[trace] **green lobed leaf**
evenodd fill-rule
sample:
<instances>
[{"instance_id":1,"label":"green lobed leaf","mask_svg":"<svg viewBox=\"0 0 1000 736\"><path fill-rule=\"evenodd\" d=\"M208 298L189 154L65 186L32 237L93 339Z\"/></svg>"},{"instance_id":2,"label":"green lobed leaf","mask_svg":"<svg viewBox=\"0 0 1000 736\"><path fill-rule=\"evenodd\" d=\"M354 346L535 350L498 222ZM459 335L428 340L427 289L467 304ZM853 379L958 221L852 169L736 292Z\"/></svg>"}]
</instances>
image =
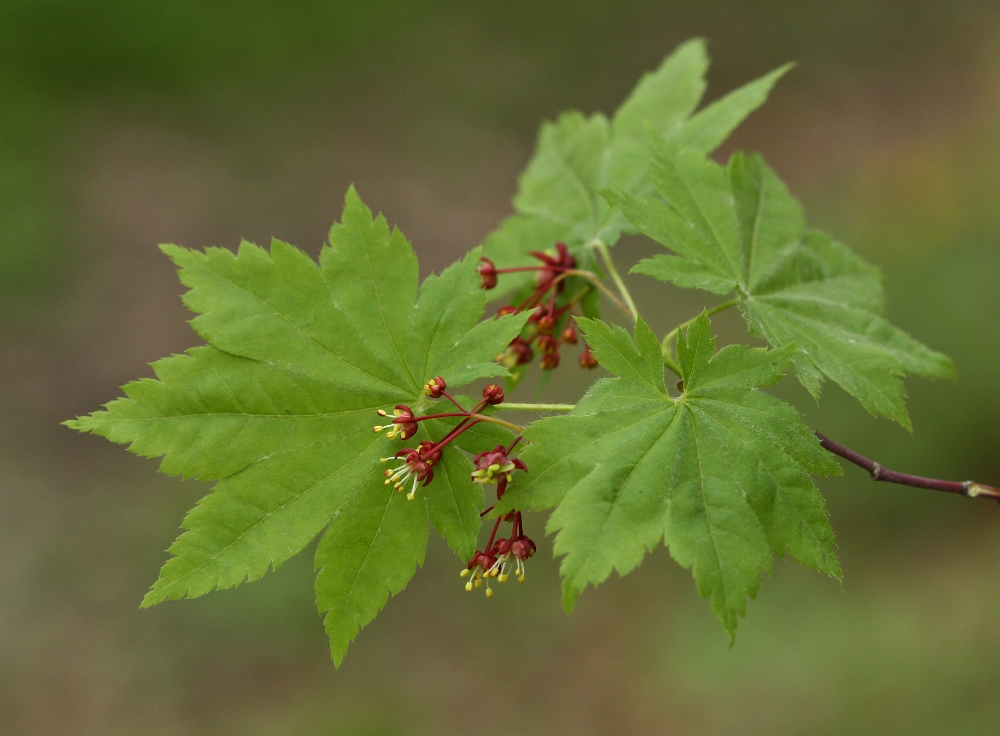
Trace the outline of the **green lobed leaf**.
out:
<instances>
[{"instance_id":1,"label":"green lobed leaf","mask_svg":"<svg viewBox=\"0 0 1000 736\"><path fill-rule=\"evenodd\" d=\"M534 155L519 180L519 190L514 199L515 214L505 220L483 243L484 253L502 268L527 265L530 250L550 250L556 242L565 242L578 259L586 257L584 245L596 239L612 245L629 226L618 210L596 194L599 189L610 188L645 197L655 192L649 169L649 140L675 140L705 155L725 141L732 129L763 103L774 84L790 67L785 66L729 94L695 113L706 87L704 76L709 64L704 42L698 38L680 45L654 72L646 73L610 121L600 113L587 117L578 112L567 112L541 126ZM513 291L529 281L530 275L512 274L501 277L502 292Z\"/></svg>"},{"instance_id":2,"label":"green lobed leaf","mask_svg":"<svg viewBox=\"0 0 1000 736\"><path fill-rule=\"evenodd\" d=\"M183 521L186 530L170 548L172 555L142 605L195 596L258 578L300 551L327 527L317 553L317 602L325 615L334 659L339 663L350 640L383 606L389 594L401 591L423 558L428 518L459 554L474 551L483 489L470 481L471 462L458 451L444 452L433 482L412 502L384 485L378 457L393 454L403 445L372 432L377 410L405 403L416 409L445 405L425 398L422 385L439 374L454 388L478 378L507 374L493 359L521 329L527 314L480 321L487 301L476 272L479 250L418 286L417 260L404 236L371 214L352 188L347 194L342 221L333 227L318 264L293 246L275 240L269 251L244 242L236 254L216 247L200 252L164 245L189 289L184 302L198 314L191 324L209 344L153 364L157 377L127 384L125 397L67 425L129 445L133 453L162 458L162 472L219 481ZM478 427L462 436L462 447L478 447L498 436ZM448 424L434 421L436 439L447 431ZM423 426L410 445L431 436Z\"/></svg>"},{"instance_id":3,"label":"green lobed leaf","mask_svg":"<svg viewBox=\"0 0 1000 736\"><path fill-rule=\"evenodd\" d=\"M808 229L800 206L760 156L734 155L725 168L692 150L666 143L655 146L654 178L661 198L643 198L620 192L604 192L643 233L672 250L675 255L659 255L638 263L632 270L684 287L699 288L721 295L736 291L741 311L753 332L776 347L798 345L793 364L798 379L817 397L824 377L831 379L860 401L872 414L882 414L910 429L902 378L907 372L926 377L952 377L955 369L947 357L928 348L889 323L884 316L884 298L879 271L827 235Z\"/></svg>"},{"instance_id":4,"label":"green lobed leaf","mask_svg":"<svg viewBox=\"0 0 1000 736\"><path fill-rule=\"evenodd\" d=\"M617 377L597 382L569 415L546 418L529 425L524 436L530 443L521 455L530 469L525 482L509 490L498 510L555 508L547 529L556 535L554 550L562 559L564 605L570 609L586 586L602 583L613 570L624 576L662 539L680 565L692 569L700 594L710 598L714 610L731 636L760 584L761 572L770 570L772 555L790 553L803 564L838 578L840 574L825 505L809 474L839 474L839 468L791 406L758 390L779 380L795 352L794 345L771 351L735 345L717 352L705 313L678 339L678 359L683 372L684 393L675 399L665 390L660 347L654 335L640 318L636 324L634 342L624 330L593 320L579 320L598 361Z\"/></svg>"}]
</instances>

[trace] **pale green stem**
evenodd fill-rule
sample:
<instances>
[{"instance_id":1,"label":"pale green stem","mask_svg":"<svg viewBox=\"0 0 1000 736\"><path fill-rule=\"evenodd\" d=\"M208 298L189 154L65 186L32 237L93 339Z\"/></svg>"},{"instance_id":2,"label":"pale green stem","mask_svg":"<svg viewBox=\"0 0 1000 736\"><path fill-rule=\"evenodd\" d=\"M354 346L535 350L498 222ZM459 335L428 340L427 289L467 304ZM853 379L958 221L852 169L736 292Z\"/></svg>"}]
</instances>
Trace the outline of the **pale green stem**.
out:
<instances>
[{"instance_id":1,"label":"pale green stem","mask_svg":"<svg viewBox=\"0 0 1000 736\"><path fill-rule=\"evenodd\" d=\"M672 344L681 331L691 326L701 315L698 315L677 326L666 335L661 342L661 348L664 365L677 375L681 377L681 371L680 367L672 355ZM711 316L730 308L739 304L739 297L728 300L707 310L707 315Z\"/></svg>"},{"instance_id":2,"label":"pale green stem","mask_svg":"<svg viewBox=\"0 0 1000 736\"><path fill-rule=\"evenodd\" d=\"M596 250L600 253L605 266L625 302L634 321L638 321L638 311L630 293L625 285L612 260L608 246L601 239L596 239L588 243L588 247Z\"/></svg>"},{"instance_id":3,"label":"pale green stem","mask_svg":"<svg viewBox=\"0 0 1000 736\"><path fill-rule=\"evenodd\" d=\"M588 271L574 269L563 272L558 278L575 275L583 278L603 292L607 296L629 317L634 317L633 313L628 306L593 273Z\"/></svg>"},{"instance_id":4,"label":"pale green stem","mask_svg":"<svg viewBox=\"0 0 1000 736\"><path fill-rule=\"evenodd\" d=\"M496 407L500 410L531 411L537 411L541 412L552 411L558 411L567 412L572 411L576 406L572 404L553 404L531 403L505 403Z\"/></svg>"},{"instance_id":5,"label":"pale green stem","mask_svg":"<svg viewBox=\"0 0 1000 736\"><path fill-rule=\"evenodd\" d=\"M516 424L491 416L473 413L468 416L479 421L496 424L507 428L519 434L523 432L524 428Z\"/></svg>"}]
</instances>

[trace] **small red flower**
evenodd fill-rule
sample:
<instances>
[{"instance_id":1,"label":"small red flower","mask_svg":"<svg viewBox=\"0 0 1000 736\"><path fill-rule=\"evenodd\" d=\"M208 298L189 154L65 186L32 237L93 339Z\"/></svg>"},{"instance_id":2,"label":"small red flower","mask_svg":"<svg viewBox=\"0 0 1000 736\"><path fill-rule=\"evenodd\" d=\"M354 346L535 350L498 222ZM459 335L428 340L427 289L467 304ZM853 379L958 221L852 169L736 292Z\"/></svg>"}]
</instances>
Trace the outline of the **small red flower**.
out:
<instances>
[{"instance_id":1,"label":"small red flower","mask_svg":"<svg viewBox=\"0 0 1000 736\"><path fill-rule=\"evenodd\" d=\"M506 305L497 310L497 316L500 317L512 314L516 314L518 311L517 307L513 305Z\"/></svg>"},{"instance_id":2,"label":"small red flower","mask_svg":"<svg viewBox=\"0 0 1000 736\"><path fill-rule=\"evenodd\" d=\"M567 325L561 333L560 340L564 343L576 345L578 341L577 333L572 325Z\"/></svg>"},{"instance_id":3,"label":"small red flower","mask_svg":"<svg viewBox=\"0 0 1000 736\"><path fill-rule=\"evenodd\" d=\"M588 369L592 369L598 366L598 361L592 352L589 347L580 354L579 361L579 365L583 368Z\"/></svg>"},{"instance_id":4,"label":"small red flower","mask_svg":"<svg viewBox=\"0 0 1000 736\"><path fill-rule=\"evenodd\" d=\"M560 356L558 352L545 352L542 357L540 366L542 370L552 370L558 367L560 360Z\"/></svg>"},{"instance_id":5,"label":"small red flower","mask_svg":"<svg viewBox=\"0 0 1000 736\"><path fill-rule=\"evenodd\" d=\"M481 452L474 457L473 462L475 469L472 474L472 482L487 484L496 483L503 478L509 482L511 477L511 472L515 469L527 471L526 465L519 458L509 458L506 449L503 445L497 445L492 450Z\"/></svg>"},{"instance_id":6,"label":"small red flower","mask_svg":"<svg viewBox=\"0 0 1000 736\"><path fill-rule=\"evenodd\" d=\"M400 404L395 407L392 421L386 425L376 425L372 430L377 433L385 430L389 430L386 436L390 439L394 439L398 437L403 440L407 440L416 433L418 426L412 411L408 406ZM376 412L380 417L385 417L389 416L387 412L381 409Z\"/></svg>"},{"instance_id":7,"label":"small red flower","mask_svg":"<svg viewBox=\"0 0 1000 736\"><path fill-rule=\"evenodd\" d=\"M472 578L465 583L465 590L470 592L475 588L481 588L485 579L487 584L486 597L491 598L493 593L489 586L489 579L500 575L496 556L491 553L477 550L468 563L467 568L461 571L460 576L464 578L468 577Z\"/></svg>"},{"instance_id":8,"label":"small red flower","mask_svg":"<svg viewBox=\"0 0 1000 736\"><path fill-rule=\"evenodd\" d=\"M421 453L431 448L424 446L427 445L433 447L433 443L421 442L420 449L404 448L391 458L382 458L381 462L388 462L394 459L399 459L403 461L395 468L384 471L386 485L392 485L398 491L402 492L405 486L412 480L410 490L407 494L407 500L414 500L417 487L422 480L424 487L433 480L434 474L432 466L440 456L440 451L436 453L436 457L429 459L424 458Z\"/></svg>"}]
</instances>

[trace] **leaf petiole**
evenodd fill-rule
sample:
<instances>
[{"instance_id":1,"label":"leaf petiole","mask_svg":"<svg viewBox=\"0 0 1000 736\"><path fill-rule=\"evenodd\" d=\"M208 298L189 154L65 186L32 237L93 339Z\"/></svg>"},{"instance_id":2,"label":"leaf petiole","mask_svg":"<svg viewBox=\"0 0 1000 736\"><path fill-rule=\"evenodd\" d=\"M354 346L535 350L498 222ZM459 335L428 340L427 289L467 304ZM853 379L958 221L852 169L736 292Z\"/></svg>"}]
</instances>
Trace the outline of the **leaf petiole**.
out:
<instances>
[{"instance_id":1,"label":"leaf petiole","mask_svg":"<svg viewBox=\"0 0 1000 736\"><path fill-rule=\"evenodd\" d=\"M510 403L506 402L498 407L501 410L534 411L544 412L545 411L554 411L567 412L571 411L575 408L575 404L553 404L531 403Z\"/></svg>"},{"instance_id":2,"label":"leaf petiole","mask_svg":"<svg viewBox=\"0 0 1000 736\"><path fill-rule=\"evenodd\" d=\"M612 260L607 244L600 239L596 239L587 244L589 248L596 250L600 253L603 262L620 293L622 298L627 306L626 310L635 322L638 318L638 311L630 293L625 285ZM599 285L599 281L594 281Z\"/></svg>"}]
</instances>

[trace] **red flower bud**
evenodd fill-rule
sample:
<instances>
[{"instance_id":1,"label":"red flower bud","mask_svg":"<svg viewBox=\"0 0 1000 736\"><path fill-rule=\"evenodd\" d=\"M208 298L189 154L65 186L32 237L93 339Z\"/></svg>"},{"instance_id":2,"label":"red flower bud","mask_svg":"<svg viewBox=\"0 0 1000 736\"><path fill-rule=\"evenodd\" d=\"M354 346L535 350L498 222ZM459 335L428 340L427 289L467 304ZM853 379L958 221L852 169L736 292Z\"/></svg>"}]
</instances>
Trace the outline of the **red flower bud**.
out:
<instances>
[{"instance_id":1,"label":"red flower bud","mask_svg":"<svg viewBox=\"0 0 1000 736\"><path fill-rule=\"evenodd\" d=\"M559 344L555 337L551 335L540 335L537 342L539 350L544 354L549 353L553 353L558 351Z\"/></svg>"},{"instance_id":2,"label":"red flower bud","mask_svg":"<svg viewBox=\"0 0 1000 736\"><path fill-rule=\"evenodd\" d=\"M578 341L577 333L572 325L569 325L562 331L560 340L564 343L576 345Z\"/></svg>"},{"instance_id":3,"label":"red flower bud","mask_svg":"<svg viewBox=\"0 0 1000 736\"><path fill-rule=\"evenodd\" d=\"M537 328L540 333L551 333L555 325L555 320L551 313L546 313L538 319Z\"/></svg>"},{"instance_id":4,"label":"red flower bud","mask_svg":"<svg viewBox=\"0 0 1000 736\"><path fill-rule=\"evenodd\" d=\"M559 366L560 357L558 352L547 352L543 354L540 366L542 370L551 370Z\"/></svg>"},{"instance_id":5,"label":"red flower bud","mask_svg":"<svg viewBox=\"0 0 1000 736\"><path fill-rule=\"evenodd\" d=\"M517 307L513 305L507 305L500 308L497 312L497 316L500 317L512 314L516 314L518 311Z\"/></svg>"},{"instance_id":6,"label":"red flower bud","mask_svg":"<svg viewBox=\"0 0 1000 736\"><path fill-rule=\"evenodd\" d=\"M481 275L481 288L488 290L493 289L497 284L497 271L495 266L490 259L483 257L479 260L483 261L476 270Z\"/></svg>"},{"instance_id":7,"label":"red flower bud","mask_svg":"<svg viewBox=\"0 0 1000 736\"><path fill-rule=\"evenodd\" d=\"M424 394L432 398L440 398L443 394L446 388L446 383L444 378L440 376L437 376L424 385Z\"/></svg>"},{"instance_id":8,"label":"red flower bud","mask_svg":"<svg viewBox=\"0 0 1000 736\"><path fill-rule=\"evenodd\" d=\"M488 384L483 390L483 398L487 401L489 405L496 405L502 403L505 398L503 390L498 384Z\"/></svg>"},{"instance_id":9,"label":"red flower bud","mask_svg":"<svg viewBox=\"0 0 1000 736\"><path fill-rule=\"evenodd\" d=\"M598 361L592 352L589 347L580 354L579 360L579 364L582 368L591 369L598 366Z\"/></svg>"}]
</instances>

